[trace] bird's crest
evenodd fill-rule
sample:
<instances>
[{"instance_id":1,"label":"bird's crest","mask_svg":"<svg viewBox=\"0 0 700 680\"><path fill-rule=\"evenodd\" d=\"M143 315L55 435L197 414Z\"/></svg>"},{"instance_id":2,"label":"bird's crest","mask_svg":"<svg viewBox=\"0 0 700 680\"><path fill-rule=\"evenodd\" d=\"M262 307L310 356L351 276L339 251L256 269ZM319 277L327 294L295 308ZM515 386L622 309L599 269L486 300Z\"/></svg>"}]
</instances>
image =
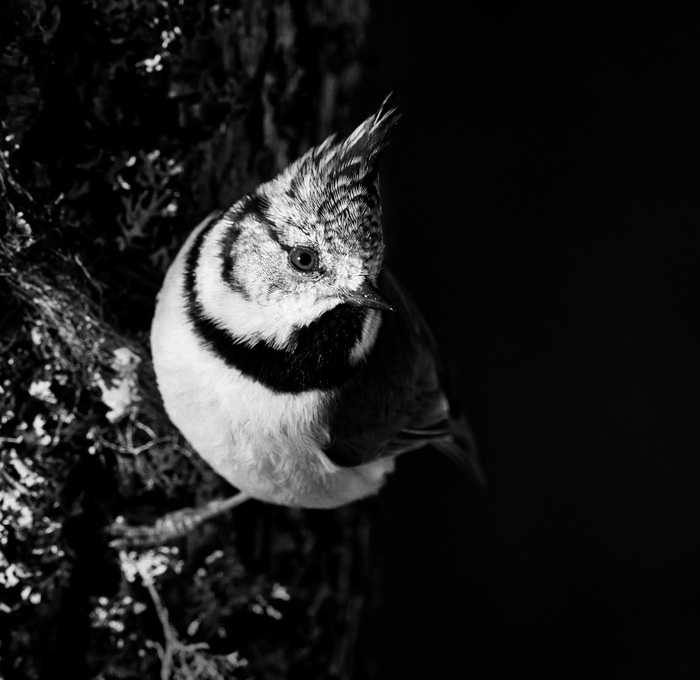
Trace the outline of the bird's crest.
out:
<instances>
[{"instance_id":1,"label":"bird's crest","mask_svg":"<svg viewBox=\"0 0 700 680\"><path fill-rule=\"evenodd\" d=\"M383 241L381 233L380 200L377 184L380 157L390 140L391 129L401 116L393 96L389 95L377 111L366 119L346 138L339 140L334 135L308 151L284 170L278 177L260 187L257 193L265 198L268 216L278 225L291 225L308 234L321 230L325 242L352 248L363 256L370 270L379 272L383 255Z\"/></svg>"},{"instance_id":2,"label":"bird's crest","mask_svg":"<svg viewBox=\"0 0 700 680\"><path fill-rule=\"evenodd\" d=\"M360 176L370 175L375 178L378 168L378 162L391 137L391 131L402 115L398 106L398 98L392 93L385 98L378 110L362 122L349 136L337 143L335 134L328 138L320 145L309 152L322 171L329 167L346 172L357 172Z\"/></svg>"}]
</instances>

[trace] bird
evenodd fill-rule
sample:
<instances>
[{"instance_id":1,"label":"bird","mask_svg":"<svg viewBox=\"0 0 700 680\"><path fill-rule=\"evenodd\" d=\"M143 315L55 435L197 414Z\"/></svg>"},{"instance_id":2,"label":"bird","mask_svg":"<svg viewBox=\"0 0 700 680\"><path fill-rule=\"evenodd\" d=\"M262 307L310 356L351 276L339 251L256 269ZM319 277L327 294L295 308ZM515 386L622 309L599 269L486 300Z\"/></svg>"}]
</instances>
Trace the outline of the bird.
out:
<instances>
[{"instance_id":1,"label":"bird","mask_svg":"<svg viewBox=\"0 0 700 680\"><path fill-rule=\"evenodd\" d=\"M379 181L380 161L402 112L389 98L344 139L332 135L224 210L213 212L192 231L171 265L157 299L150 340L155 375L167 414L198 454L239 492L230 505L251 498L281 506L334 509L377 493L387 481L400 454L428 446L445 453L481 484L485 480L471 429L456 398L448 364L417 305L386 266Z\"/></svg>"}]
</instances>

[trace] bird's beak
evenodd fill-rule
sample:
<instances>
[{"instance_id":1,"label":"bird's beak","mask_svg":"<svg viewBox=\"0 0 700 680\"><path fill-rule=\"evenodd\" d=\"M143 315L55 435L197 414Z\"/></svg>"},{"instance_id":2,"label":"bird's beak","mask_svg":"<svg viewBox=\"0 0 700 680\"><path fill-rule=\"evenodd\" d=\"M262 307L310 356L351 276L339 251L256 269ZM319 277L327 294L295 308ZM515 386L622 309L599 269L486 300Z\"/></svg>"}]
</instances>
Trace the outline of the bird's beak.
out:
<instances>
[{"instance_id":1,"label":"bird's beak","mask_svg":"<svg viewBox=\"0 0 700 680\"><path fill-rule=\"evenodd\" d=\"M395 307L384 294L379 291L375 286L366 281L355 291L345 293L343 297L344 302L351 305L376 309L387 311L395 311Z\"/></svg>"}]
</instances>

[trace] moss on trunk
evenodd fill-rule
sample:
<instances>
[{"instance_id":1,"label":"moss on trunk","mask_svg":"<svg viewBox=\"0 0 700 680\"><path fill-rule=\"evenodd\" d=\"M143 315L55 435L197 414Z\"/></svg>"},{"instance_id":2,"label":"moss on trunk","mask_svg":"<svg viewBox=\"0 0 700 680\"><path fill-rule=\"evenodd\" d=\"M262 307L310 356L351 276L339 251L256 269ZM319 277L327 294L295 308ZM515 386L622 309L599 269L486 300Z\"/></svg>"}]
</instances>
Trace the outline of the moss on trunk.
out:
<instances>
[{"instance_id":1,"label":"moss on trunk","mask_svg":"<svg viewBox=\"0 0 700 680\"><path fill-rule=\"evenodd\" d=\"M251 502L173 546L120 555L109 547L105 529L118 515L139 523L171 510L233 492L190 449L164 415L150 366L147 337L155 296L167 266L190 229L210 210L228 205L333 130L347 131L349 102L361 73L367 0L184 2L173 0L15 0L0 7L0 229L0 346L0 551L0 675L6 678L351 678L358 623L368 594L370 501L336 512L301 512Z\"/></svg>"}]
</instances>

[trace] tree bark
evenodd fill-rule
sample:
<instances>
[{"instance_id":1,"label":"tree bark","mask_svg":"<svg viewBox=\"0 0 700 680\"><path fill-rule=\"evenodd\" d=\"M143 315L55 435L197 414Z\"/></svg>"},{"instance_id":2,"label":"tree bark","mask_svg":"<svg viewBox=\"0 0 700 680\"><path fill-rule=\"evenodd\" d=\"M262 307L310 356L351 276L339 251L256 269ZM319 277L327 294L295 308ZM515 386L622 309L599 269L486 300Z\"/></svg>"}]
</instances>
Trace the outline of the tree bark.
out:
<instances>
[{"instance_id":1,"label":"tree bark","mask_svg":"<svg viewBox=\"0 0 700 680\"><path fill-rule=\"evenodd\" d=\"M227 206L332 131L348 131L350 100L361 78L368 0L246 0L215 3L211 0L13 0L0 6L0 229L1 370L0 405L0 586L0 675L6 678L350 678L360 612L367 598L369 502L333 513L311 513L250 503L173 546L120 555L109 547L105 528L119 515L138 523L163 512L233 492L191 450L163 413L150 366L147 338L155 297L166 268L191 228L212 209Z\"/></svg>"}]
</instances>

